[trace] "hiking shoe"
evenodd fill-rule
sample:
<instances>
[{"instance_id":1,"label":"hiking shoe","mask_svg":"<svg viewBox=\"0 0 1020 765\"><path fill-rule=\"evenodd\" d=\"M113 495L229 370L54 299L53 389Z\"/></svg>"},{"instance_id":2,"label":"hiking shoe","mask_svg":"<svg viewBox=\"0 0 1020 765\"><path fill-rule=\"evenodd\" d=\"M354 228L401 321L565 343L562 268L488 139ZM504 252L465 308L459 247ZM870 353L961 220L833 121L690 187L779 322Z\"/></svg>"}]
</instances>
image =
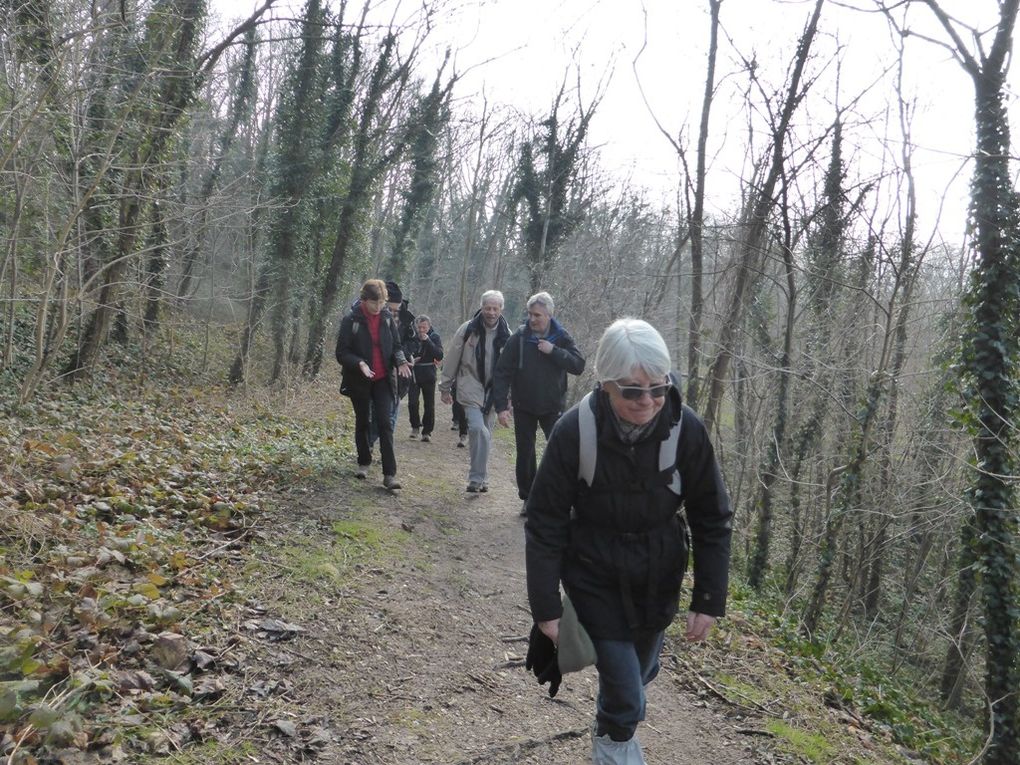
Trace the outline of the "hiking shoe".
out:
<instances>
[{"instance_id":1,"label":"hiking shoe","mask_svg":"<svg viewBox=\"0 0 1020 765\"><path fill-rule=\"evenodd\" d=\"M401 485L395 476L390 475L386 475L383 479L383 487L389 490L393 490L400 489Z\"/></svg>"},{"instance_id":2,"label":"hiking shoe","mask_svg":"<svg viewBox=\"0 0 1020 765\"><path fill-rule=\"evenodd\" d=\"M421 437L421 442L430 442L431 438L429 434L422 434Z\"/></svg>"},{"instance_id":3,"label":"hiking shoe","mask_svg":"<svg viewBox=\"0 0 1020 765\"><path fill-rule=\"evenodd\" d=\"M467 436L462 434L459 438L457 445L459 448L463 448L467 446Z\"/></svg>"},{"instance_id":4,"label":"hiking shoe","mask_svg":"<svg viewBox=\"0 0 1020 765\"><path fill-rule=\"evenodd\" d=\"M358 466L355 472L355 477L359 479L366 479L368 475L368 466Z\"/></svg>"},{"instance_id":5,"label":"hiking shoe","mask_svg":"<svg viewBox=\"0 0 1020 765\"><path fill-rule=\"evenodd\" d=\"M419 428L412 428L410 433L409 438L413 440L417 440L419 437Z\"/></svg>"},{"instance_id":6,"label":"hiking shoe","mask_svg":"<svg viewBox=\"0 0 1020 765\"><path fill-rule=\"evenodd\" d=\"M486 482L481 482L478 487L478 491L483 493L488 492L488 486Z\"/></svg>"},{"instance_id":7,"label":"hiking shoe","mask_svg":"<svg viewBox=\"0 0 1020 765\"><path fill-rule=\"evenodd\" d=\"M476 493L480 491L480 484L474 481L470 481L466 487L466 492L472 493Z\"/></svg>"}]
</instances>

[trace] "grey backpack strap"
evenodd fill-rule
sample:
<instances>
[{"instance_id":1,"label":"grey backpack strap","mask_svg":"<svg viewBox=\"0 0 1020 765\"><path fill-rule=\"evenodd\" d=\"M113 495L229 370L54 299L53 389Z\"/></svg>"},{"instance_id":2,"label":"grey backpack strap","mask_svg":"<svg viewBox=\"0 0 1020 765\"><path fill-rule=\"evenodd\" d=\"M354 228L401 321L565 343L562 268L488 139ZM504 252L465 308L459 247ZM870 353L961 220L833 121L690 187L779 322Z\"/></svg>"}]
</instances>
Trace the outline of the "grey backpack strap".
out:
<instances>
[{"instance_id":1,"label":"grey backpack strap","mask_svg":"<svg viewBox=\"0 0 1020 765\"><path fill-rule=\"evenodd\" d=\"M660 444L659 465L659 471L665 471L673 467L671 482L668 488L679 497L682 493L682 484L680 474L676 467L677 451L683 420L683 411L679 420L671 428L667 439Z\"/></svg>"},{"instance_id":2,"label":"grey backpack strap","mask_svg":"<svg viewBox=\"0 0 1020 765\"><path fill-rule=\"evenodd\" d=\"M578 478L591 487L594 475L597 451L597 435L595 417L591 407L592 392L588 392L582 399L578 407L579 441L579 453Z\"/></svg>"}]
</instances>

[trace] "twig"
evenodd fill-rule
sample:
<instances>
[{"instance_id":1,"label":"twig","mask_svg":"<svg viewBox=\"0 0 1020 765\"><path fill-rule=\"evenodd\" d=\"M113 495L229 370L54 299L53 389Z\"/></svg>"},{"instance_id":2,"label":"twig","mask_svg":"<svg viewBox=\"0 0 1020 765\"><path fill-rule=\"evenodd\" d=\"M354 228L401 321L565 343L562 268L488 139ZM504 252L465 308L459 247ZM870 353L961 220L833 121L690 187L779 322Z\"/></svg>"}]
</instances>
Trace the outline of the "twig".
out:
<instances>
[{"instance_id":1,"label":"twig","mask_svg":"<svg viewBox=\"0 0 1020 765\"><path fill-rule=\"evenodd\" d=\"M686 662L682 660L679 656L673 655L673 659L676 664L681 664L687 672L692 675L714 695L726 703L733 706L749 710L756 710L768 715L774 714L768 708L748 698L735 690L734 693L749 702L746 704L735 701L697 672Z\"/></svg>"},{"instance_id":2,"label":"twig","mask_svg":"<svg viewBox=\"0 0 1020 765\"><path fill-rule=\"evenodd\" d=\"M749 735L756 735L771 738L777 737L771 732L763 729L741 728L736 728L735 732L740 734Z\"/></svg>"}]
</instances>

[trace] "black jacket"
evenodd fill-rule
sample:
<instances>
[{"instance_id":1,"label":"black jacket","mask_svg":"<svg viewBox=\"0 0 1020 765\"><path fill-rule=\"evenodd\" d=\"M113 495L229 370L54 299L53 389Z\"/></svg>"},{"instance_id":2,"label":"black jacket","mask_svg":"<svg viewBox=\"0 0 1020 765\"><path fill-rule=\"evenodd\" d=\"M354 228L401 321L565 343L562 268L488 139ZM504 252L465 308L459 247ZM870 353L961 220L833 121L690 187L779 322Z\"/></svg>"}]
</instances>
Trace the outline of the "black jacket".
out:
<instances>
[{"instance_id":1,"label":"black jacket","mask_svg":"<svg viewBox=\"0 0 1020 765\"><path fill-rule=\"evenodd\" d=\"M556 347L547 355L538 350L539 338L535 336L527 322L521 325L508 340L501 354L494 374L493 397L495 410L500 413L508 408L508 393L514 408L539 416L562 412L565 405L568 373L577 375L584 371L585 360L578 350L573 339L553 317L546 339Z\"/></svg>"},{"instance_id":2,"label":"black jacket","mask_svg":"<svg viewBox=\"0 0 1020 765\"><path fill-rule=\"evenodd\" d=\"M368 397L371 382L359 369L360 361L366 361L371 367L372 357L372 341L359 300L341 320L335 355L342 368L341 393L351 397ZM398 328L388 308L383 308L381 313L379 341L387 373L394 396L397 396L397 368L407 361L401 345Z\"/></svg>"},{"instance_id":3,"label":"black jacket","mask_svg":"<svg viewBox=\"0 0 1020 765\"><path fill-rule=\"evenodd\" d=\"M418 384L436 381L437 375L435 362L443 360L444 354L440 335L434 329L430 329L425 340L416 337L405 345L405 353L408 353L408 359L418 359L413 362L414 380Z\"/></svg>"},{"instance_id":4,"label":"black jacket","mask_svg":"<svg viewBox=\"0 0 1020 765\"><path fill-rule=\"evenodd\" d=\"M564 414L553 429L529 496L525 529L528 597L535 622L560 618L562 611L558 588L561 580L588 632L595 638L629 640L640 630L663 630L677 614L680 589L688 558L687 528L693 549L694 581L690 610L718 617L725 614L732 515L726 491L705 426L692 410L682 405L678 390L672 389L651 433L631 447L620 440L610 417L608 396L599 389L592 399L598 435L596 467L591 489L578 478L579 434L577 405ZM676 462L682 480L682 498L668 490L672 470L658 472L659 443L667 438L672 423L683 417Z\"/></svg>"}]
</instances>

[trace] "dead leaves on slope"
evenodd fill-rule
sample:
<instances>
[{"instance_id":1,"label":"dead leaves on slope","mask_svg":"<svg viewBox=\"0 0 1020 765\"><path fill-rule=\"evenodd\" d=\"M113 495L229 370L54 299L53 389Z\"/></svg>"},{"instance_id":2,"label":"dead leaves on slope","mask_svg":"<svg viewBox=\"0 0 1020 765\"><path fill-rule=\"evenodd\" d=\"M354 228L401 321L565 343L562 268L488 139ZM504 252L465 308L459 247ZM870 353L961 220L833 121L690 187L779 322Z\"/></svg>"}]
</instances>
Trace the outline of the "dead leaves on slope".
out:
<instances>
[{"instance_id":1,"label":"dead leaves on slope","mask_svg":"<svg viewBox=\"0 0 1020 765\"><path fill-rule=\"evenodd\" d=\"M223 621L236 605L232 577L258 527L259 509L280 478L307 471L304 459L321 459L322 433L306 433L279 425L268 410L231 412L232 403L201 391L145 390L132 401L75 393L65 400L44 402L0 419L0 755L6 763L90 763L130 761L137 752L168 753L193 743L218 739L217 717L257 694L245 687L244 672ZM300 626L263 619L257 635L297 634ZM323 736L301 727L301 746L311 746ZM283 432L282 438L267 436L267 429Z\"/></svg>"}]
</instances>

